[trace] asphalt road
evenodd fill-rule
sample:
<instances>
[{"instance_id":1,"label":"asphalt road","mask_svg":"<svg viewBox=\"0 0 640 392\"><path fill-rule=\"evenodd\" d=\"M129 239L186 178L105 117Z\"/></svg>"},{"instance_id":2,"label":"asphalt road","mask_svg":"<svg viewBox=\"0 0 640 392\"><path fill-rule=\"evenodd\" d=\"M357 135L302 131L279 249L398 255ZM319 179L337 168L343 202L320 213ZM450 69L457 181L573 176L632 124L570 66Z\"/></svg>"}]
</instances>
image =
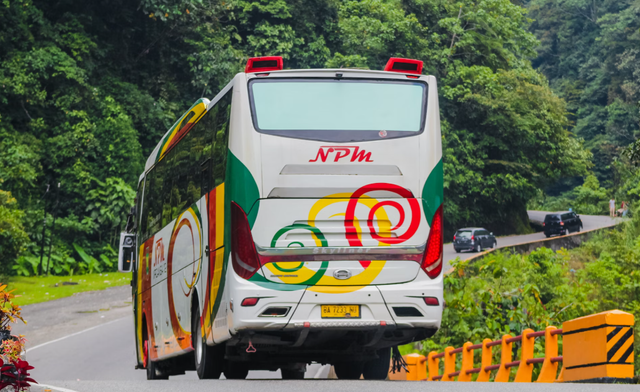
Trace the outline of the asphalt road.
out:
<instances>
[{"instance_id":1,"label":"asphalt road","mask_svg":"<svg viewBox=\"0 0 640 392\"><path fill-rule=\"evenodd\" d=\"M71 381L57 382L51 390L62 392L173 392L179 391L198 392L241 392L255 390L262 392L328 392L423 392L436 389L440 392L510 392L516 390L520 392L609 392L638 392L638 385L586 384L527 384L499 383L445 382L436 384L432 383L404 381L326 380L306 380L302 381L290 380L247 380L243 381L233 380L216 380L178 381L170 380L168 381L85 381L75 382ZM33 387L32 392L43 392L45 387Z\"/></svg>"},{"instance_id":2,"label":"asphalt road","mask_svg":"<svg viewBox=\"0 0 640 392\"><path fill-rule=\"evenodd\" d=\"M146 382L144 370L134 370L134 350L133 317L130 302L132 293L127 285L103 291L84 293L71 297L23 307L23 316L29 321L29 325L16 328L14 332L25 334L29 340L26 358L35 368L32 372L33 377L41 383L58 387L52 389L62 392L72 391L85 392L116 391L120 392L169 391L235 391L247 388L260 388L262 392L305 389L309 392L326 390L347 391L366 389L370 392L381 390L388 392L398 389L403 392L426 387L420 383L329 380L319 381L249 381L221 380L199 381L193 371L181 376L172 376L170 381ZM512 390L513 384L480 384L446 383L438 387L443 390L469 391ZM609 389L624 390L637 387L616 386L560 385L544 385L544 390L556 390L583 392ZM545 238L541 232L527 235L503 237L498 238L498 247ZM609 217L595 216L582 216L585 231L614 224ZM306 379L327 379L330 367L312 363L306 373ZM449 268L449 262L457 257L468 258L476 253L455 253L450 243L445 248L445 270ZM279 379L281 372L251 371L248 378ZM532 220L543 220L545 212L532 211L528 214ZM521 391L541 390L540 386L531 384L518 386ZM35 387L31 391L43 391L41 387Z\"/></svg>"}]
</instances>

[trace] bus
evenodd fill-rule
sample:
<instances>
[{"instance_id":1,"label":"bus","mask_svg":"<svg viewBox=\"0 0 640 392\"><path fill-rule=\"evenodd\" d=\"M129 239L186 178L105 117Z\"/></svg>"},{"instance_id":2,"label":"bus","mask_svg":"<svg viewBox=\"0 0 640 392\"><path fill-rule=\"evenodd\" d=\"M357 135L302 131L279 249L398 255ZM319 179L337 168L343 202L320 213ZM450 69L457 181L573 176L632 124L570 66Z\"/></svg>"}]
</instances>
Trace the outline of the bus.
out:
<instances>
[{"instance_id":1,"label":"bus","mask_svg":"<svg viewBox=\"0 0 640 392\"><path fill-rule=\"evenodd\" d=\"M163 136L148 159L140 177L130 230L121 234L118 270L132 273L137 368L146 369L147 379L163 379L195 369L199 378L244 379L250 370L280 370L283 379L301 379L309 363L331 364L339 379L386 379L391 359L400 360L397 346L429 338L440 328L443 308L443 169L437 84L435 76L422 75L423 61L392 57L382 71L355 69L283 69L283 58L276 56L249 58L245 71L236 75L213 99L199 98Z\"/></svg>"}]
</instances>

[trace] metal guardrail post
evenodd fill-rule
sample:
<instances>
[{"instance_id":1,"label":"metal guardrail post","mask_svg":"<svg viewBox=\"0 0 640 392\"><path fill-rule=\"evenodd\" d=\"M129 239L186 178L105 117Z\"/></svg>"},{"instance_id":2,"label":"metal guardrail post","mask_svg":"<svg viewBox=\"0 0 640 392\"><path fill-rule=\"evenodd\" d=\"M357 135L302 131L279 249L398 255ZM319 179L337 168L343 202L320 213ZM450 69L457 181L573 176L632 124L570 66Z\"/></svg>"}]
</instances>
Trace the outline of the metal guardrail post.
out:
<instances>
[{"instance_id":1,"label":"metal guardrail post","mask_svg":"<svg viewBox=\"0 0 640 392\"><path fill-rule=\"evenodd\" d=\"M494 380L496 382L508 382L510 377L510 368L505 366L512 361L512 342L507 342L512 337L509 335L503 335L501 342L501 357L500 366Z\"/></svg>"},{"instance_id":2,"label":"metal guardrail post","mask_svg":"<svg viewBox=\"0 0 640 392\"><path fill-rule=\"evenodd\" d=\"M456 359L456 355L453 351L455 350L450 346L444 349L444 368L443 375L440 381L454 381L454 375L452 378L451 374L455 372Z\"/></svg>"},{"instance_id":3,"label":"metal guardrail post","mask_svg":"<svg viewBox=\"0 0 640 392\"><path fill-rule=\"evenodd\" d=\"M474 345L470 342L466 342L462 348L462 358L460 372L457 381L472 381L472 374L467 372L473 369L473 365L474 353L472 348L470 348Z\"/></svg>"},{"instance_id":4,"label":"metal guardrail post","mask_svg":"<svg viewBox=\"0 0 640 392\"><path fill-rule=\"evenodd\" d=\"M485 338L482 344L482 351L480 371L478 377L475 381L484 382L488 382L491 375L491 371L487 367L491 366L492 362L492 346L487 344L492 342L491 339Z\"/></svg>"},{"instance_id":5,"label":"metal guardrail post","mask_svg":"<svg viewBox=\"0 0 640 392\"><path fill-rule=\"evenodd\" d=\"M427 360L428 374L427 381L435 381L434 377L438 377L439 375L439 358L435 356L439 353L433 351L428 354Z\"/></svg>"},{"instance_id":6,"label":"metal guardrail post","mask_svg":"<svg viewBox=\"0 0 640 392\"><path fill-rule=\"evenodd\" d=\"M558 362L552 362L552 358L558 357L558 339L557 334L552 333L558 329L553 326L548 326L545 330L545 354L540 373L536 381L540 383L548 383L556 381Z\"/></svg>"},{"instance_id":7,"label":"metal guardrail post","mask_svg":"<svg viewBox=\"0 0 640 392\"><path fill-rule=\"evenodd\" d=\"M530 383L531 381L533 369L533 363L529 362L529 360L534 358L534 348L535 336L528 336L536 332L531 329L525 329L522 333L520 352L521 356L519 366L515 377L514 382L526 382Z\"/></svg>"}]
</instances>

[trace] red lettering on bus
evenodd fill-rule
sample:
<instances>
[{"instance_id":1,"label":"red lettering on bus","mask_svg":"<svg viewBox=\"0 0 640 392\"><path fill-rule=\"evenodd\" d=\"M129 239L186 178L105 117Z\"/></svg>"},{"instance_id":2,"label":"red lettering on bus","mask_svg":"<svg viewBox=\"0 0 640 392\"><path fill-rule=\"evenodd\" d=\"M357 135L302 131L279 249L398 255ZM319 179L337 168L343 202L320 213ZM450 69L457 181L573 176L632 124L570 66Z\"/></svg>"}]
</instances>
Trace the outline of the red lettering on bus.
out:
<instances>
[{"instance_id":1,"label":"red lettering on bus","mask_svg":"<svg viewBox=\"0 0 640 392\"><path fill-rule=\"evenodd\" d=\"M354 149L353 155L350 162L354 162L357 158L358 162L362 162L363 160L366 162L373 162L373 160L371 160L371 152L367 152L363 150L358 151L358 147L356 147L355 151Z\"/></svg>"},{"instance_id":2,"label":"red lettering on bus","mask_svg":"<svg viewBox=\"0 0 640 392\"><path fill-rule=\"evenodd\" d=\"M160 239L156 242L155 247L155 257L153 263L153 267L157 266L165 261L164 251L164 247L162 239Z\"/></svg>"},{"instance_id":3,"label":"red lettering on bus","mask_svg":"<svg viewBox=\"0 0 640 392\"><path fill-rule=\"evenodd\" d=\"M330 148L327 150L323 149L326 147L321 147L318 151L318 153L315 159L313 160L309 160L309 162L315 162L319 160L317 159L321 159L322 162L326 162L326 160L328 157L329 152L333 152L333 150L334 149Z\"/></svg>"},{"instance_id":4,"label":"red lettering on bus","mask_svg":"<svg viewBox=\"0 0 640 392\"><path fill-rule=\"evenodd\" d=\"M333 162L338 162L342 159L350 156L350 162L374 162L371 158L371 153L363 149L362 150L357 146L321 146L318 151L315 159L309 160L309 162L327 162L331 153L334 153L334 157Z\"/></svg>"}]
</instances>

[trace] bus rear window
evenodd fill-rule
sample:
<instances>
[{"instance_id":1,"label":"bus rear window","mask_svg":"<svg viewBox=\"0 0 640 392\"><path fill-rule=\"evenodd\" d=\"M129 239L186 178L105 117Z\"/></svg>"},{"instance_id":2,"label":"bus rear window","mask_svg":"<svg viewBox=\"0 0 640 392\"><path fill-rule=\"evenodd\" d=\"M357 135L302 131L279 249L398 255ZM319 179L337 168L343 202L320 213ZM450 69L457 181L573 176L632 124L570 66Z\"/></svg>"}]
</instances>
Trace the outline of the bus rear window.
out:
<instances>
[{"instance_id":1,"label":"bus rear window","mask_svg":"<svg viewBox=\"0 0 640 392\"><path fill-rule=\"evenodd\" d=\"M249 86L254 126L260 132L298 138L326 141L347 141L370 140L408 136L419 134L424 126L425 105L427 96L425 83L412 81L335 79L302 79L253 79Z\"/></svg>"}]
</instances>

